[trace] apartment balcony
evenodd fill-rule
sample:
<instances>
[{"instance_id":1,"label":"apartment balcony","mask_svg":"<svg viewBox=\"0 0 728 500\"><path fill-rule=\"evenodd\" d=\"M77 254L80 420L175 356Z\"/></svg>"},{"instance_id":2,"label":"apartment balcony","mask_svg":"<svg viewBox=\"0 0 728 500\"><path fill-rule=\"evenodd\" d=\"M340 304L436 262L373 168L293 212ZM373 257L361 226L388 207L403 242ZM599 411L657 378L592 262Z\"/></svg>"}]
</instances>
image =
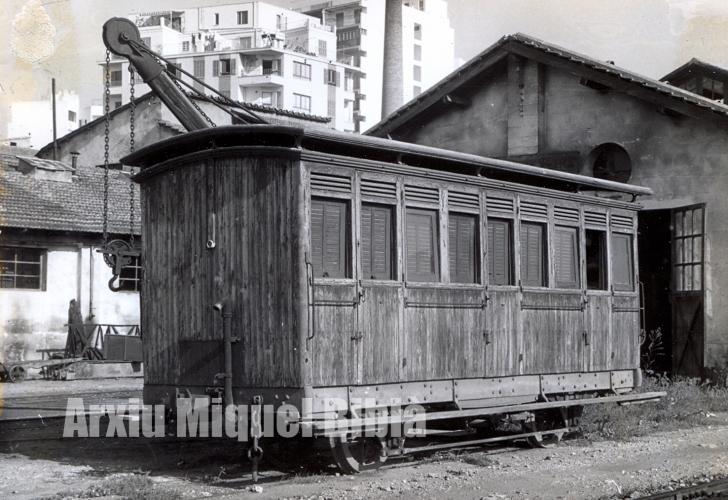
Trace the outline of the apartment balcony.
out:
<instances>
[{"instance_id":1,"label":"apartment balcony","mask_svg":"<svg viewBox=\"0 0 728 500\"><path fill-rule=\"evenodd\" d=\"M238 85L241 87L252 87L252 86L268 88L279 88L284 86L285 80L279 72L264 70L263 74L255 74L240 76L238 79Z\"/></svg>"}]
</instances>

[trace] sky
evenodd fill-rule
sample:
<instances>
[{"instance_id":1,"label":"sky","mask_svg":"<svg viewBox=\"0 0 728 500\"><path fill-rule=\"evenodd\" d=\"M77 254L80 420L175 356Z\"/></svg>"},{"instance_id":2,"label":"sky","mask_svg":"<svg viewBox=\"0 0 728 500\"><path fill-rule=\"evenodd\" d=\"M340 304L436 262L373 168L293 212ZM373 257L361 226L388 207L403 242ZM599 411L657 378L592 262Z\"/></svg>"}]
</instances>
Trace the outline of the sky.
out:
<instances>
[{"instance_id":1,"label":"sky","mask_svg":"<svg viewBox=\"0 0 728 500\"><path fill-rule=\"evenodd\" d=\"M449 23L454 28L456 60L463 62L478 54L503 35L521 32L598 59L615 61L616 65L657 79L694 56L728 68L728 0L448 0ZM0 0L0 135L2 139L11 101L50 98L50 77L56 77L59 90L73 90L81 96L82 105L90 105L90 99L101 95L102 83L98 62L104 58L105 52L101 39L101 26L109 17L126 15L131 12L235 3L231 0Z\"/></svg>"}]
</instances>

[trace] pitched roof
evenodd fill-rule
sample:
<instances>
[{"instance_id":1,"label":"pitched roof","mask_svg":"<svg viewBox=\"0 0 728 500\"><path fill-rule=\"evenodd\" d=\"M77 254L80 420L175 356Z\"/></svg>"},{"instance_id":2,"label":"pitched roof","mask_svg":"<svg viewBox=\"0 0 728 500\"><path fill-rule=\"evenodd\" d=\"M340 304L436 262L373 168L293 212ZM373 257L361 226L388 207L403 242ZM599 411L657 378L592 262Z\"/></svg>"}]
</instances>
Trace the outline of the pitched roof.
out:
<instances>
[{"instance_id":1,"label":"pitched roof","mask_svg":"<svg viewBox=\"0 0 728 500\"><path fill-rule=\"evenodd\" d=\"M235 101L241 109L246 108L253 110L258 113L289 117L294 119L319 123L327 123L331 121L331 117L325 117L298 112L290 110ZM104 122L106 116L102 116L95 119L57 139L57 145L62 144L76 136ZM131 107L129 102L109 112L110 119L121 113L125 113ZM134 103L138 106L143 102L154 97L154 93L151 91L137 98ZM49 143L41 148L36 155L41 156L48 155L53 147L53 143ZM189 97L204 102L205 99L200 98L190 92L186 92ZM213 100L221 104L225 103L219 98L208 95L208 100Z\"/></svg>"},{"instance_id":2,"label":"pitched roof","mask_svg":"<svg viewBox=\"0 0 728 500\"><path fill-rule=\"evenodd\" d=\"M700 112L707 112L719 117L728 117L728 106L657 80L652 79L603 61L598 60L520 33L506 36L447 76L432 87L404 105L365 132L366 135L386 136L389 132L439 101L455 90L465 82L477 76L483 71L498 62L509 53L515 53L527 57L539 56L546 59L546 63L567 67L569 71L582 75L588 78L620 83L618 88L643 99L660 100L665 106Z\"/></svg>"},{"instance_id":3,"label":"pitched roof","mask_svg":"<svg viewBox=\"0 0 728 500\"><path fill-rule=\"evenodd\" d=\"M17 170L12 163L0 159L0 226L22 228L94 233L102 233L103 223L103 170L92 167L79 168L71 182L60 182L48 179L38 178L31 174L24 174ZM109 233L128 234L129 230L130 204L130 182L128 173L112 169L109 173ZM134 184L135 194L135 233L139 234L140 222L140 210L138 186Z\"/></svg>"},{"instance_id":4,"label":"pitched roof","mask_svg":"<svg viewBox=\"0 0 728 500\"><path fill-rule=\"evenodd\" d=\"M723 78L728 78L728 69L724 68L708 63L697 58L692 58L691 60L680 66L661 78L660 81L667 82L674 81L674 80L683 76L691 74L695 69L699 69L706 73Z\"/></svg>"}]
</instances>

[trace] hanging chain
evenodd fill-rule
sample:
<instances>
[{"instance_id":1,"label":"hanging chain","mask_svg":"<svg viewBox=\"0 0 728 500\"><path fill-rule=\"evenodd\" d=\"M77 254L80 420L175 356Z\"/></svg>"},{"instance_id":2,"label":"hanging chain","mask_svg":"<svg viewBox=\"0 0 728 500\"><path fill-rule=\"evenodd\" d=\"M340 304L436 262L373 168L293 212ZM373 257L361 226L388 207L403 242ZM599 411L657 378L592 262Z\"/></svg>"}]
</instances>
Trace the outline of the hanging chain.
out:
<instances>
[{"instance_id":1,"label":"hanging chain","mask_svg":"<svg viewBox=\"0 0 728 500\"><path fill-rule=\"evenodd\" d=\"M135 110L136 106L135 101L135 72L133 66L129 65L130 81L130 136L129 143L131 152L135 152ZM135 196L134 183L131 178L134 172L132 167L130 167L129 189L130 197L130 218L129 220L130 242L133 249L134 243L134 219L135 213L134 198Z\"/></svg>"},{"instance_id":2,"label":"hanging chain","mask_svg":"<svg viewBox=\"0 0 728 500\"><path fill-rule=\"evenodd\" d=\"M206 114L196 102L195 97L190 97L190 101L193 106L205 119L212 128L216 127L216 123L212 121L210 117ZM180 91L184 94L187 95L187 94L182 87L175 76L170 75L172 80Z\"/></svg>"},{"instance_id":3,"label":"hanging chain","mask_svg":"<svg viewBox=\"0 0 728 500\"><path fill-rule=\"evenodd\" d=\"M108 212L109 190L109 143L110 121L110 53L107 49L104 70L105 68L104 83L104 107L105 115L104 138L104 169L103 202L103 240L105 247L108 242Z\"/></svg>"}]
</instances>

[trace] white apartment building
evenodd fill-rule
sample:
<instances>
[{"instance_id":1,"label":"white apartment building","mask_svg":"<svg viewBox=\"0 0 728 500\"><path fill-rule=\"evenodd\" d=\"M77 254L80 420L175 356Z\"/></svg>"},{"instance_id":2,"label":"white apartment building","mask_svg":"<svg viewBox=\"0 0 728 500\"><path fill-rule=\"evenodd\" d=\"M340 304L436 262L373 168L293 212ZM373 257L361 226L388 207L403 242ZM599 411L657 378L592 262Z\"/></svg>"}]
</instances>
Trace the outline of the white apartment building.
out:
<instances>
[{"instance_id":1,"label":"white apartment building","mask_svg":"<svg viewBox=\"0 0 728 500\"><path fill-rule=\"evenodd\" d=\"M43 100L31 101L18 101L10 103L10 114L7 126L7 136L3 142L12 143L19 146L38 149L53 141L53 108L52 99L49 97ZM61 91L56 94L56 130L58 138L79 127L79 96L73 92Z\"/></svg>"},{"instance_id":2,"label":"white apartment building","mask_svg":"<svg viewBox=\"0 0 728 500\"><path fill-rule=\"evenodd\" d=\"M455 67L454 46L454 31L450 25L446 0L332 0L321 2L314 0L270 0L279 4L319 18L323 24L336 30L337 40L337 60L358 69L353 73L355 94L354 113L357 131L364 131L451 72Z\"/></svg>"},{"instance_id":3,"label":"white apartment building","mask_svg":"<svg viewBox=\"0 0 728 500\"><path fill-rule=\"evenodd\" d=\"M129 16L139 27L143 42L156 52L232 99L320 116L330 116L332 127L345 131L354 131L354 76L356 68L337 61L336 36L335 29L323 24L316 18L263 2L248 2L235 4L162 12L141 13ZM129 101L130 77L126 59L114 58L111 64L111 109ZM148 91L148 86L136 83L134 93L138 96Z\"/></svg>"}]
</instances>

